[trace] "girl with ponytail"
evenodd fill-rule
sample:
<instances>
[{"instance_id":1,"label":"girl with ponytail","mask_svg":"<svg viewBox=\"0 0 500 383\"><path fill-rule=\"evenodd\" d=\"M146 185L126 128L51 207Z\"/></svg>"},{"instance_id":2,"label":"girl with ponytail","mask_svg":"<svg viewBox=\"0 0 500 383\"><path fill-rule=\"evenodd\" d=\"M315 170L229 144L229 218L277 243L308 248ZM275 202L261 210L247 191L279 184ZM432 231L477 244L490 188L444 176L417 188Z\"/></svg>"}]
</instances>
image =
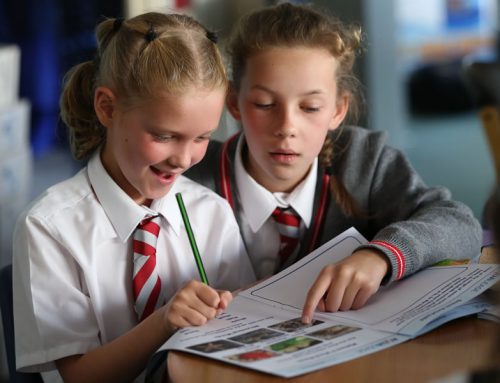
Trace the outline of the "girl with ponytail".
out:
<instances>
[{"instance_id":1,"label":"girl with ponytail","mask_svg":"<svg viewBox=\"0 0 500 383\"><path fill-rule=\"evenodd\" d=\"M13 277L16 354L17 369L42 372L44 382L144 382L148 362L162 344L179 328L204 324L227 306L232 298L231 291L255 280L235 219L227 202L212 191L182 176L183 172L202 158L206 151L210 135L217 127L223 110L227 88L226 71L213 34L189 16L176 14L146 13L127 20L106 19L96 27L97 48L95 60L76 65L66 77L60 101L62 121L69 127L73 155L80 160L88 160L87 166L71 178L52 187L35 200L18 221L14 241ZM175 195L182 192L210 284L201 283ZM218 225L207 225L207 215ZM161 369L153 373L161 377Z\"/></svg>"}]
</instances>

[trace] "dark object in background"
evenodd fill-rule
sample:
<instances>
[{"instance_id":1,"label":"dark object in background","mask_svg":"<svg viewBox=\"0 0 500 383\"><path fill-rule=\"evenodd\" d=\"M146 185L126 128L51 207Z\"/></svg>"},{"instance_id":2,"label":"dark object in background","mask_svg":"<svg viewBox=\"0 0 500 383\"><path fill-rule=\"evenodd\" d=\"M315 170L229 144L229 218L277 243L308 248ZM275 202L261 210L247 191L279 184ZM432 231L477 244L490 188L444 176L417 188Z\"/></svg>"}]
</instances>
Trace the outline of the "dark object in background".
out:
<instances>
[{"instance_id":1,"label":"dark object in background","mask_svg":"<svg viewBox=\"0 0 500 383\"><path fill-rule=\"evenodd\" d=\"M449 62L430 64L419 68L415 70L409 75L408 86L408 97L410 110L413 114L428 115L438 115L445 114L460 113L472 110L474 104L468 89L463 78L462 71L462 60Z\"/></svg>"},{"instance_id":2,"label":"dark object in background","mask_svg":"<svg viewBox=\"0 0 500 383\"><path fill-rule=\"evenodd\" d=\"M31 105L31 145L35 156L41 156L57 145L67 146L66 130L59 122L59 98L63 76L71 66L88 59L92 59L95 51L94 27L104 17L114 17L123 16L123 0L102 0L47 0L43 1L33 0L17 0L15 1L0 1L0 43L17 44L21 49L20 98L29 98Z\"/></svg>"},{"instance_id":3,"label":"dark object in background","mask_svg":"<svg viewBox=\"0 0 500 383\"><path fill-rule=\"evenodd\" d=\"M43 381L40 373L21 373L16 371L15 352L14 325L13 311L12 278L12 265L10 264L0 269L0 304L4 339L9 373L9 383L43 383Z\"/></svg>"}]
</instances>

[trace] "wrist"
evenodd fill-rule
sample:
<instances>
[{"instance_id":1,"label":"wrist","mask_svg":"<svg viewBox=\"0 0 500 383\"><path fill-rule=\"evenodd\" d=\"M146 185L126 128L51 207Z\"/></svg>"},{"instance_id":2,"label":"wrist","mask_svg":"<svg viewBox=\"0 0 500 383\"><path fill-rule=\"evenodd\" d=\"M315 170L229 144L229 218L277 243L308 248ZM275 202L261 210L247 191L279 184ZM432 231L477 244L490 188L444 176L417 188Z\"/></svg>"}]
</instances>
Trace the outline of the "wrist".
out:
<instances>
[{"instance_id":1,"label":"wrist","mask_svg":"<svg viewBox=\"0 0 500 383\"><path fill-rule=\"evenodd\" d=\"M354 252L353 255L358 254L366 259L367 257L371 259L374 267L383 275L382 278L383 279L387 278L390 273L392 267L389 258L380 250L373 248L364 248Z\"/></svg>"},{"instance_id":2,"label":"wrist","mask_svg":"<svg viewBox=\"0 0 500 383\"><path fill-rule=\"evenodd\" d=\"M169 303L167 303L155 312L157 315L157 328L160 329L161 333L165 340L171 337L179 328L173 324L170 320L168 315Z\"/></svg>"}]
</instances>

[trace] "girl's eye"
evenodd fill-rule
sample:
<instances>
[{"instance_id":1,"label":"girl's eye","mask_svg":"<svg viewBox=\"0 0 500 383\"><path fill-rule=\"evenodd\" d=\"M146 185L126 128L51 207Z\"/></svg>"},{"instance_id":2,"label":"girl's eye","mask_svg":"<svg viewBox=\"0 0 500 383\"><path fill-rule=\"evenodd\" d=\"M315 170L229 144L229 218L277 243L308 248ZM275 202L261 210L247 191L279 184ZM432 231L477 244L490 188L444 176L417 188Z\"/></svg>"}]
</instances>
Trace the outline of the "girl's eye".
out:
<instances>
[{"instance_id":1,"label":"girl's eye","mask_svg":"<svg viewBox=\"0 0 500 383\"><path fill-rule=\"evenodd\" d=\"M255 107L262 110L267 110L273 107L275 105L272 103L254 103Z\"/></svg>"},{"instance_id":2,"label":"girl's eye","mask_svg":"<svg viewBox=\"0 0 500 383\"><path fill-rule=\"evenodd\" d=\"M321 109L318 107L303 107L302 109L307 113L314 113L319 111Z\"/></svg>"},{"instance_id":3,"label":"girl's eye","mask_svg":"<svg viewBox=\"0 0 500 383\"><path fill-rule=\"evenodd\" d=\"M208 136L202 136L195 139L196 142L202 142L210 140L211 136L210 135Z\"/></svg>"},{"instance_id":4,"label":"girl's eye","mask_svg":"<svg viewBox=\"0 0 500 383\"><path fill-rule=\"evenodd\" d=\"M167 142L174 138L173 137L172 135L166 135L154 134L152 135L155 141L160 142Z\"/></svg>"}]
</instances>

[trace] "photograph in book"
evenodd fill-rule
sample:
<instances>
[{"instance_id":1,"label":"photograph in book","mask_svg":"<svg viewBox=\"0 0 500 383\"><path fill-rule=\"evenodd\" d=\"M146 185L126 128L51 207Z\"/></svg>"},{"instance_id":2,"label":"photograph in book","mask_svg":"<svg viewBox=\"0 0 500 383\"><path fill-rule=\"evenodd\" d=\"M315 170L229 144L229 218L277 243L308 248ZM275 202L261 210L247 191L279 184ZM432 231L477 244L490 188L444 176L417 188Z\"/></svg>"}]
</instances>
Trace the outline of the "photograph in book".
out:
<instances>
[{"instance_id":1,"label":"photograph in book","mask_svg":"<svg viewBox=\"0 0 500 383\"><path fill-rule=\"evenodd\" d=\"M316 312L312 322L306 325L301 322L301 312L307 289L311 285L322 268L347 256L358 246L367 242L355 229L351 228L276 275L238 294L232 301L227 310L203 326L186 328L178 331L160 350L179 350L283 377L293 377L360 357L404 342L458 317L477 313L486 310L491 304L481 294L500 279L496 265L467 264L462 262L427 268L409 277L380 289L365 306L359 310L333 313Z\"/></svg>"}]
</instances>

